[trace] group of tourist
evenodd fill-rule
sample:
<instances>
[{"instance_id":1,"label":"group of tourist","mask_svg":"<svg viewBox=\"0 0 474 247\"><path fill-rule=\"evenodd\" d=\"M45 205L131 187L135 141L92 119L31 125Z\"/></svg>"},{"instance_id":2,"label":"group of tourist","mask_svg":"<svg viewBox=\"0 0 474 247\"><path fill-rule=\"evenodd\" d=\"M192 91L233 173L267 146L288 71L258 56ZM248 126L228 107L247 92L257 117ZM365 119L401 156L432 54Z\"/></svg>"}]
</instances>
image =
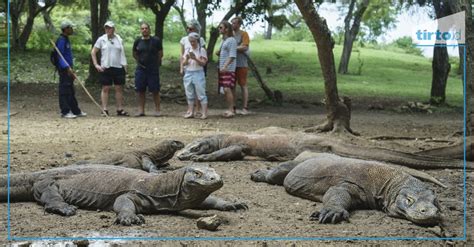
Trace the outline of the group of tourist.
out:
<instances>
[{"instance_id":1,"label":"group of tourist","mask_svg":"<svg viewBox=\"0 0 474 247\"><path fill-rule=\"evenodd\" d=\"M238 112L244 115L248 114L247 62L249 45L249 34L241 29L243 22L241 17L234 17L231 22L224 21L219 24L219 31L222 36L222 44L216 53L219 57L218 70L218 91L224 95L227 106L227 110L223 113L223 117L230 118L236 115L236 83L240 86L242 94L242 110ZM187 110L183 118L195 118L206 119L208 115L208 100L206 94L207 54L205 40L200 36L201 28L197 21L193 20L187 24L187 35L181 39L180 68L180 73L183 77L183 83L187 101ZM110 90L113 86L115 92L116 112L117 116L131 116L123 107L124 103L123 89L127 70L127 61L122 38L115 33L115 24L111 21L107 21L104 25L105 33L97 39L91 51L92 62L95 68L100 74L99 81L102 86L101 97L102 114L109 116L108 100ZM135 71L135 90L137 94L138 108L134 116L138 117L145 116L145 103L147 90L152 93L155 106L154 116L161 117L160 102L160 81L159 70L163 56L163 50L162 41L157 37L151 35L150 25L143 22L140 26L141 37L137 38L133 45L133 56L137 65ZM59 73L59 103L62 117L69 119L87 116L85 112L81 111L75 96L73 82L76 78L73 69L73 56L70 42L68 37L73 34L74 25L69 21L62 21L61 26L61 34L55 43L58 49L65 59L60 58L57 66Z\"/></svg>"}]
</instances>

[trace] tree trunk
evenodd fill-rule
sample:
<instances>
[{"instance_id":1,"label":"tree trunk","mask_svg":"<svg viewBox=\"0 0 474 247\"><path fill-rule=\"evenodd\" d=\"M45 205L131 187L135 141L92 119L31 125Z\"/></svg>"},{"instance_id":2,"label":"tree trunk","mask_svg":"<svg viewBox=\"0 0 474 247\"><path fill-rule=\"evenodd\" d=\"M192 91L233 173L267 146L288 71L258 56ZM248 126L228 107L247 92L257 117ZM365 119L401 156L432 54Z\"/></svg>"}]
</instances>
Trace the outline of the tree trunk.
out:
<instances>
[{"instance_id":1,"label":"tree trunk","mask_svg":"<svg viewBox=\"0 0 474 247\"><path fill-rule=\"evenodd\" d=\"M207 50L208 56L209 61L213 61L213 54L215 45L219 36L219 33L216 27L211 27L210 33L210 37ZM226 14L221 21L221 22L230 20L229 19L229 18L238 13L242 11L245 7L245 6L251 2L251 0L244 0L240 2L239 2L234 6L232 6Z\"/></svg>"},{"instance_id":2,"label":"tree trunk","mask_svg":"<svg viewBox=\"0 0 474 247\"><path fill-rule=\"evenodd\" d=\"M104 34L103 26L107 20L109 16L109 12L108 7L109 3L108 0L90 0L91 26L90 24L92 39L91 49L99 37ZM89 74L86 80L86 85L93 85L97 83L99 79L99 73L96 69L92 62L92 58L89 58ZM97 56L98 61L100 61L100 53L98 53Z\"/></svg>"},{"instance_id":3,"label":"tree trunk","mask_svg":"<svg viewBox=\"0 0 474 247\"><path fill-rule=\"evenodd\" d=\"M19 44L20 30L20 24L19 24L22 11L26 2L26 0L18 0L16 1L10 2L10 11L11 25L12 31L11 29L12 35L12 43L11 41L12 48L16 49L17 48ZM9 0L5 1L5 6L7 6L8 2L8 1Z\"/></svg>"},{"instance_id":4,"label":"tree trunk","mask_svg":"<svg viewBox=\"0 0 474 247\"><path fill-rule=\"evenodd\" d=\"M213 25L210 29L210 36L209 41L207 44L207 53L208 59L209 61L213 61L213 56L216 43L219 36L219 32L217 27L213 27Z\"/></svg>"},{"instance_id":5,"label":"tree trunk","mask_svg":"<svg viewBox=\"0 0 474 247\"><path fill-rule=\"evenodd\" d=\"M187 28L187 25L186 20L184 14L184 1L182 1L180 7L173 5L173 8L178 12L180 19L182 25L184 30L188 29Z\"/></svg>"},{"instance_id":6,"label":"tree trunk","mask_svg":"<svg viewBox=\"0 0 474 247\"><path fill-rule=\"evenodd\" d=\"M340 62L338 70L340 74L348 74L348 68L354 40L358 34L363 15L367 8L369 4L369 0L364 0L357 6L357 10L353 16L354 7L357 1L355 0L351 0L349 7L348 13L345 18L344 23L345 21L345 27L344 42L343 51ZM352 20L352 25L350 24Z\"/></svg>"},{"instance_id":7,"label":"tree trunk","mask_svg":"<svg viewBox=\"0 0 474 247\"><path fill-rule=\"evenodd\" d=\"M43 18L45 25L46 29L50 32L53 33L55 30L55 28L50 15L51 12L54 7L54 5L52 8L46 9L42 11Z\"/></svg>"},{"instance_id":8,"label":"tree trunk","mask_svg":"<svg viewBox=\"0 0 474 247\"><path fill-rule=\"evenodd\" d=\"M34 21L37 15L51 6L56 4L56 2L52 1L50 2L46 2L45 6L41 8L38 8L38 6L37 1L33 0L28 0L28 13L26 23L19 37L18 36L17 48L21 50L25 50L26 49L26 45L33 29Z\"/></svg>"},{"instance_id":9,"label":"tree trunk","mask_svg":"<svg viewBox=\"0 0 474 247\"><path fill-rule=\"evenodd\" d=\"M465 80L466 84L466 89L465 93L466 101L466 136L470 136L474 135L473 128L474 130L474 102L473 98L474 92L474 85L473 87L474 79L473 75L474 71L474 65L473 61L474 53L474 25L473 10L472 6L473 2L472 0L464 0L464 9L466 12L466 43L464 47L466 50L466 76Z\"/></svg>"},{"instance_id":10,"label":"tree trunk","mask_svg":"<svg viewBox=\"0 0 474 247\"><path fill-rule=\"evenodd\" d=\"M273 11L271 7L268 10L268 16L267 25L265 33L265 35L264 39L269 40L273 39L272 38L272 33L273 25L271 20L272 20L273 15Z\"/></svg>"},{"instance_id":11,"label":"tree trunk","mask_svg":"<svg viewBox=\"0 0 474 247\"><path fill-rule=\"evenodd\" d=\"M163 34L164 22L168 14L175 2L175 0L167 0L164 4L160 2L161 3L158 3L159 6L155 5L147 6L151 9L155 16L155 34L159 39L163 41L164 36Z\"/></svg>"},{"instance_id":12,"label":"tree trunk","mask_svg":"<svg viewBox=\"0 0 474 247\"><path fill-rule=\"evenodd\" d=\"M446 46L436 46L434 49L432 65L432 82L430 98L430 104L436 105L440 105L445 103L446 97L446 93L445 95L447 81L450 70L449 58ZM434 0L433 3L436 14L436 18L441 18L450 15L451 11L449 5L443 0Z\"/></svg>"},{"instance_id":13,"label":"tree trunk","mask_svg":"<svg viewBox=\"0 0 474 247\"><path fill-rule=\"evenodd\" d=\"M434 49L432 65L432 84L431 91L430 104L436 105L440 105L445 103L446 97L446 88L447 80L450 69L449 59L447 50L447 46L435 46Z\"/></svg>"},{"instance_id":14,"label":"tree trunk","mask_svg":"<svg viewBox=\"0 0 474 247\"><path fill-rule=\"evenodd\" d=\"M206 11L211 1L209 0L202 0L200 1L198 0L193 1L195 2L197 16L197 20L201 26L200 34L203 39L206 40L206 24L207 26L206 19L207 15Z\"/></svg>"},{"instance_id":15,"label":"tree trunk","mask_svg":"<svg viewBox=\"0 0 474 247\"><path fill-rule=\"evenodd\" d=\"M347 96L341 101L338 95L336 74L333 50L334 45L334 41L331 36L331 33L324 19L319 16L311 0L294 0L311 32L316 44L318 52L318 57L320 62L325 84L325 90L327 117L327 121L323 124L310 129L307 131L331 131L335 132L346 131L355 134L350 127L350 123L351 105L350 100Z\"/></svg>"}]
</instances>

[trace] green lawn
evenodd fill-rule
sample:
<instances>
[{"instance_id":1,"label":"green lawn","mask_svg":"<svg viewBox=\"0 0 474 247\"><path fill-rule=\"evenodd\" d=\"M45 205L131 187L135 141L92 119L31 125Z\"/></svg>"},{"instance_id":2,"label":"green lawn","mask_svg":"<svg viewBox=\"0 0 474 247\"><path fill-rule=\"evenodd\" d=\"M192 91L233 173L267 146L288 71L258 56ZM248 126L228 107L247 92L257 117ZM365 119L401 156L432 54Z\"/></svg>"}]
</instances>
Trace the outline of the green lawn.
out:
<instances>
[{"instance_id":1,"label":"green lawn","mask_svg":"<svg viewBox=\"0 0 474 247\"><path fill-rule=\"evenodd\" d=\"M398 101L426 101L429 97L431 85L431 61L423 57L389 51L360 48L355 48L358 52L353 52L348 75L338 75L338 89L341 96L345 95L355 98L365 98L369 100L386 99ZM258 67L269 87L281 90L287 99L295 99L310 102L320 101L324 94L324 88L323 79L314 43L302 42L256 40L251 42L251 56ZM28 83L41 82L56 82L53 77L53 69L49 62L49 51L30 51L22 53L11 53L11 76L13 83L18 82ZM162 71L162 79L165 84L168 78L174 78L173 83L180 78L178 71L178 66L179 43L164 43L164 50L165 56ZM456 70L452 69L447 88L447 101L449 105L462 106L463 99L461 77L452 73ZM76 60L76 69L81 78L86 78L87 74L88 53L88 46L81 46L74 44ZM264 98L263 94L254 78L250 77L250 90L255 97ZM131 70L134 67L133 60L131 54L131 44L126 44L127 55ZM342 46L336 46L334 50L337 68ZM6 49L2 49L0 55L1 61L6 61ZM1 72L0 80L6 81L6 73ZM266 74L267 68L271 68L272 73ZM357 74L360 67L361 75Z\"/></svg>"}]
</instances>

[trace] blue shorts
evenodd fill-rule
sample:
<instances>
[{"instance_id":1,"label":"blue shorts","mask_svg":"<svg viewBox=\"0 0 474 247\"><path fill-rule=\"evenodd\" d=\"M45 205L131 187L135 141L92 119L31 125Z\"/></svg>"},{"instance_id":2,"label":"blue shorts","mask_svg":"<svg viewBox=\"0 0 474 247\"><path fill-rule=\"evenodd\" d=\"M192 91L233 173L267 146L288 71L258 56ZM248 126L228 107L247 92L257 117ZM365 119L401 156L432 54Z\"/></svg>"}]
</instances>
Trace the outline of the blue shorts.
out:
<instances>
[{"instance_id":1,"label":"blue shorts","mask_svg":"<svg viewBox=\"0 0 474 247\"><path fill-rule=\"evenodd\" d=\"M153 73L147 72L143 70L137 69L135 73L135 91L140 92L146 92L147 88L149 92L160 92L160 84L159 73Z\"/></svg>"}]
</instances>

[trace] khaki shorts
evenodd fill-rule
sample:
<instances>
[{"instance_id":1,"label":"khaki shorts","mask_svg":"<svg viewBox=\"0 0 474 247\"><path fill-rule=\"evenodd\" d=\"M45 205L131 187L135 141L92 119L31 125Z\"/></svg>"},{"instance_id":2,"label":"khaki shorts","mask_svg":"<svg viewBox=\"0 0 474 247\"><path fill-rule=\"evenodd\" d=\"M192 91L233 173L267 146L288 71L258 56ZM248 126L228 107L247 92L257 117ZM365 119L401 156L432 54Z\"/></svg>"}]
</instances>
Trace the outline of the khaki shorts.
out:
<instances>
[{"instance_id":1,"label":"khaki shorts","mask_svg":"<svg viewBox=\"0 0 474 247\"><path fill-rule=\"evenodd\" d=\"M236 82L241 86L245 86L247 85L247 81L248 69L247 67L237 67L235 72L236 76Z\"/></svg>"}]
</instances>

